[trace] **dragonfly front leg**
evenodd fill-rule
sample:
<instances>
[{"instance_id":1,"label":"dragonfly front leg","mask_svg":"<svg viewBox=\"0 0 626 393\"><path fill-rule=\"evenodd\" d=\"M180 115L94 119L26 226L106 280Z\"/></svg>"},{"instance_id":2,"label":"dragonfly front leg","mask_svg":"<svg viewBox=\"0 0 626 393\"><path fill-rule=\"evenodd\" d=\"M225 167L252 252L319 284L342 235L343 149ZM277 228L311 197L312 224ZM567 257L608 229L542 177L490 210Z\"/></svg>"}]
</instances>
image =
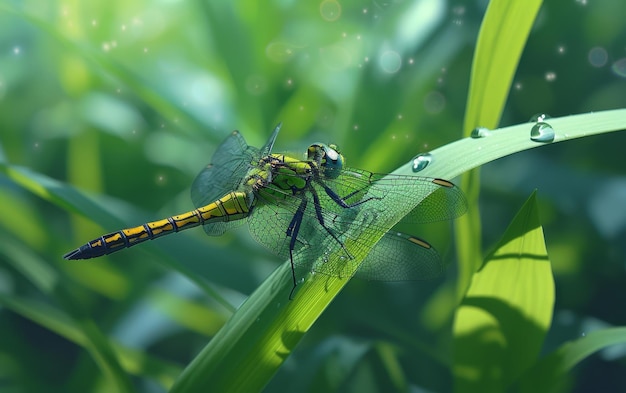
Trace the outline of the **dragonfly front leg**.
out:
<instances>
[{"instance_id":1,"label":"dragonfly front leg","mask_svg":"<svg viewBox=\"0 0 626 393\"><path fill-rule=\"evenodd\" d=\"M353 259L352 255L348 251L345 247L343 243L334 233L331 229L326 226L322 212L322 207L320 202L319 197L315 189L311 187L310 190L311 194L312 194L317 218L319 223L334 240L339 244L350 259Z\"/></svg>"},{"instance_id":2,"label":"dragonfly front leg","mask_svg":"<svg viewBox=\"0 0 626 393\"><path fill-rule=\"evenodd\" d=\"M374 199L380 199L375 197L369 197L356 202L351 204L350 204L345 201L356 194L362 190L357 190L351 193L344 197L340 196L320 179L316 179L316 181L324 190L329 197L338 205L344 208L352 208Z\"/></svg>"}]
</instances>

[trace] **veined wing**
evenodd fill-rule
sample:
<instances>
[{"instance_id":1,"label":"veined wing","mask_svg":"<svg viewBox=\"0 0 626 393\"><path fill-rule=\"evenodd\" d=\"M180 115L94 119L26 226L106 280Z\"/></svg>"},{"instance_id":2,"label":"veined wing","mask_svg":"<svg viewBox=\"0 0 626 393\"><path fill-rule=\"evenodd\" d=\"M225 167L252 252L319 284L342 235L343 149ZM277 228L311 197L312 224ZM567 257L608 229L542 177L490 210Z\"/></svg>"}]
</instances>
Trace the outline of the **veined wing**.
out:
<instances>
[{"instance_id":1,"label":"veined wing","mask_svg":"<svg viewBox=\"0 0 626 393\"><path fill-rule=\"evenodd\" d=\"M410 196L418 206L400 220L403 222L416 223L426 223L453 219L464 214L467 208L467 203L463 192L451 182L437 178L373 173L364 170L349 168L345 168L337 178L328 178L323 180L325 184L344 199L347 204L356 204L369 198L382 201L391 194L397 194L405 196ZM386 209L394 209L395 206L386 205ZM337 210L342 207L338 205L332 209Z\"/></svg>"},{"instance_id":2,"label":"veined wing","mask_svg":"<svg viewBox=\"0 0 626 393\"><path fill-rule=\"evenodd\" d=\"M210 204L232 191L242 191L246 192L251 190L240 190L242 181L254 165L263 157L270 153L282 124L278 124L269 140L263 148L259 149L248 145L239 131L233 131L229 137L219 146L212 158L212 162L197 175L191 187L191 197L194 204L197 208ZM204 225L204 229L207 234L214 236L220 235L233 226L241 225L242 221L232 221L228 222L217 222Z\"/></svg>"},{"instance_id":3,"label":"veined wing","mask_svg":"<svg viewBox=\"0 0 626 393\"><path fill-rule=\"evenodd\" d=\"M465 200L461 192L449 182L436 179L408 176L398 176L384 177L388 183L382 185L377 183L383 176L359 170L347 170L335 179L323 179L311 182L311 187L298 192L286 191L270 184L258 196L259 203L255 208L254 214L248 218L251 233L255 239L283 258L290 258L289 251L293 249L293 261L295 266L334 276L347 276L356 269L352 254L364 252L372 244L360 235L366 227L372 233L388 232L386 228L378 224L380 218L393 213L393 206L388 206L386 199L389 193L400 192L404 195L416 195L426 199L433 195L431 201L443 211L447 206L457 210L452 213L418 217L420 222L436 219L444 219L460 214L465 208ZM389 281L428 279L440 275L444 266L437 252L426 242L414 237L402 234L386 233L366 258L355 274L362 278ZM298 235L295 239L288 236L298 214L300 217ZM346 204L354 207L343 207L336 201L337 196ZM321 256L323 262L314 266L310 264ZM399 191L390 186L401 187Z\"/></svg>"},{"instance_id":4,"label":"veined wing","mask_svg":"<svg viewBox=\"0 0 626 393\"><path fill-rule=\"evenodd\" d=\"M224 140L217 149L212 158L211 162L195 178L191 188L191 197L193 202L196 207L204 206L218 199L225 194L238 188L241 181L248 171L252 162L259 154L259 150L254 147L248 146L243 137L238 131L233 131L228 138Z\"/></svg>"},{"instance_id":5,"label":"veined wing","mask_svg":"<svg viewBox=\"0 0 626 393\"><path fill-rule=\"evenodd\" d=\"M408 281L433 279L440 276L445 271L445 264L436 250L425 240L400 232L388 231L380 240L365 258L355 273L355 277L367 280L390 281Z\"/></svg>"}]
</instances>

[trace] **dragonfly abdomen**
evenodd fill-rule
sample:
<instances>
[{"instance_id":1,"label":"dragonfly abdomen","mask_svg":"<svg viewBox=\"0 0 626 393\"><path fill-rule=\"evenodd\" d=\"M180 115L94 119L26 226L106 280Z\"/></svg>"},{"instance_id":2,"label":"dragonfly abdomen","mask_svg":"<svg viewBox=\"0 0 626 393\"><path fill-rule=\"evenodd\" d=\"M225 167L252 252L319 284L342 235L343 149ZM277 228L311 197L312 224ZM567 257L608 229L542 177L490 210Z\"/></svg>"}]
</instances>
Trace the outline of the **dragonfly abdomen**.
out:
<instances>
[{"instance_id":1,"label":"dragonfly abdomen","mask_svg":"<svg viewBox=\"0 0 626 393\"><path fill-rule=\"evenodd\" d=\"M242 219L248 216L250 211L247 194L243 192L231 192L218 200L207 205L191 211L156 221L146 223L142 225L113 232L97 238L66 254L64 258L69 260L93 258L109 254L122 249L131 247L137 244L179 231L214 222L222 222Z\"/></svg>"}]
</instances>

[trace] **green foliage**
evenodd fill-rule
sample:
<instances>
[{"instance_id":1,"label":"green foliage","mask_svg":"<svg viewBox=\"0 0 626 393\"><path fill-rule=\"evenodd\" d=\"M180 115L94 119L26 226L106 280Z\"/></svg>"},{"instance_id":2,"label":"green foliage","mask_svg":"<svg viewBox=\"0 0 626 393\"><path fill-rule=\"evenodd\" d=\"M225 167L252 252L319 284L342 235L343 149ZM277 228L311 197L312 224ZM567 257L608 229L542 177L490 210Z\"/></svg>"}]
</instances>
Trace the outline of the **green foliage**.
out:
<instances>
[{"instance_id":1,"label":"green foliage","mask_svg":"<svg viewBox=\"0 0 626 393\"><path fill-rule=\"evenodd\" d=\"M15 391L255 391L404 391L422 389L437 391L548 391L623 390L623 356L603 348L625 343L623 302L626 219L623 214L624 133L569 140L626 128L625 110L605 111L625 106L623 5L611 1L581 2L492 1L489 6L459 5L446 9L443 2L250 2L43 2L26 0L0 3L0 306L0 385ZM260 146L278 120L285 123L275 150L300 151L314 141L338 143L350 166L415 175L407 162L418 152L429 151L435 159L419 175L452 178L484 165L461 181L470 202L470 212L456 224L457 259L453 256L448 225L401 228L432 241L447 261L454 262L444 281L397 284L366 283L329 277L308 277L290 302L290 268L254 243L244 230L209 239L201 230L189 231L93 261L67 262L62 253L103 233L191 209L187 191L196 173L206 165L215 146L234 128L240 129L251 145ZM555 144L530 141L528 118L538 111L562 117L547 120L556 132ZM496 128L489 137L452 142L478 125ZM408 195L402 202L408 211L421 200ZM402 216L388 216L384 224L391 228ZM513 212L532 193L517 215ZM485 246L494 250L483 258Z\"/></svg>"}]
</instances>

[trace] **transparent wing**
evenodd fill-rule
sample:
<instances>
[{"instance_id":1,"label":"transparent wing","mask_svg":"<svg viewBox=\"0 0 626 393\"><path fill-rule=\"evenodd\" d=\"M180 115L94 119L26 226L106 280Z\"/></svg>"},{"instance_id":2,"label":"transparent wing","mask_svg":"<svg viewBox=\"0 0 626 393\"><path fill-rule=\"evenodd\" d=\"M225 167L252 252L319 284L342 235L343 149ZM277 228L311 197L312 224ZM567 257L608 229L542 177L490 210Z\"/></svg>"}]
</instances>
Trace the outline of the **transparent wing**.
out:
<instances>
[{"instance_id":1,"label":"transparent wing","mask_svg":"<svg viewBox=\"0 0 626 393\"><path fill-rule=\"evenodd\" d=\"M368 280L393 281L402 281L425 280L439 277L445 269L445 265L437 252L430 244L423 240L400 232L387 232L370 252L356 271L355 277Z\"/></svg>"},{"instance_id":2,"label":"transparent wing","mask_svg":"<svg viewBox=\"0 0 626 393\"><path fill-rule=\"evenodd\" d=\"M259 149L248 145L242 135L237 131L233 131L229 137L221 144L213 155L210 164L197 175L191 187L191 197L195 207L202 207L215 201L232 191L240 189L242 181L250 170L262 157L270 154L280 128L279 124L264 147ZM212 236L217 236L222 234L228 229L242 224L243 220L235 220L237 221L208 223L203 226L206 233Z\"/></svg>"},{"instance_id":3,"label":"transparent wing","mask_svg":"<svg viewBox=\"0 0 626 393\"><path fill-rule=\"evenodd\" d=\"M248 219L250 233L257 241L282 258L290 259L290 250L293 250L293 258L295 266L310 269L312 263L320 255L329 254L337 249L342 250L341 246L347 239L346 233L350 226L354 225L354 219L358 211L357 209L342 210L339 214L323 207L332 201L323 191L321 187L315 186L314 189L319 199L317 203L310 192L295 194L270 185L265 189L259 192L257 196L257 203L253 212ZM323 272L332 275L341 275L340 270L334 271L329 270ZM297 237L289 236L290 228L297 232ZM299 228L292 228L299 221ZM344 258L350 254L343 251ZM293 220L300 215L301 220ZM337 264L337 269L343 267Z\"/></svg>"},{"instance_id":4,"label":"transparent wing","mask_svg":"<svg viewBox=\"0 0 626 393\"><path fill-rule=\"evenodd\" d=\"M196 207L201 207L213 202L231 191L236 190L248 171L254 158L259 154L258 149L247 145L242 135L237 131L233 131L229 137L220 145L212 157L211 162L198 174L193 183L191 189L191 197L193 202Z\"/></svg>"},{"instance_id":5,"label":"transparent wing","mask_svg":"<svg viewBox=\"0 0 626 393\"><path fill-rule=\"evenodd\" d=\"M389 194L398 194L412 196L418 204L416 208L402 218L401 222L418 223L424 223L449 220L463 215L467 209L467 203L463 192L451 182L435 178L412 176L377 174L362 170L350 168L345 168L337 179L324 179L324 183L337 194L342 197L347 204L368 203L363 201L369 198L383 201ZM393 210L399 207L388 203L385 208Z\"/></svg>"},{"instance_id":6,"label":"transparent wing","mask_svg":"<svg viewBox=\"0 0 626 393\"><path fill-rule=\"evenodd\" d=\"M191 187L191 198L197 208L213 202L231 191L238 189L241 182L248 172L261 158L270 154L281 125L279 123L263 148L259 149L248 145L239 131L233 131L229 137L220 145L212 156L211 163L198 174Z\"/></svg>"},{"instance_id":7,"label":"transparent wing","mask_svg":"<svg viewBox=\"0 0 626 393\"><path fill-rule=\"evenodd\" d=\"M378 223L382 217L396 214L398 207L389 202L391 194L413 195L429 207L415 209L408 218L413 222L428 222L456 217L465 211L466 203L462 192L449 182L424 177L380 175L359 170L347 169L336 179L320 179L312 184L312 188L297 194L283 191L271 185L258 196L259 203L249 220L251 233L255 239L283 258L289 258L289 250L293 248L294 264L299 267L334 276L347 276L355 267L355 255L366 252L369 242L366 236L387 231ZM361 279L390 281L428 279L440 275L444 266L437 252L427 243L411 236L396 233L385 234L373 250L369 253L356 274ZM301 219L297 238L291 239L288 234L299 214ZM312 262L321 257L321 262L312 267Z\"/></svg>"}]
</instances>

